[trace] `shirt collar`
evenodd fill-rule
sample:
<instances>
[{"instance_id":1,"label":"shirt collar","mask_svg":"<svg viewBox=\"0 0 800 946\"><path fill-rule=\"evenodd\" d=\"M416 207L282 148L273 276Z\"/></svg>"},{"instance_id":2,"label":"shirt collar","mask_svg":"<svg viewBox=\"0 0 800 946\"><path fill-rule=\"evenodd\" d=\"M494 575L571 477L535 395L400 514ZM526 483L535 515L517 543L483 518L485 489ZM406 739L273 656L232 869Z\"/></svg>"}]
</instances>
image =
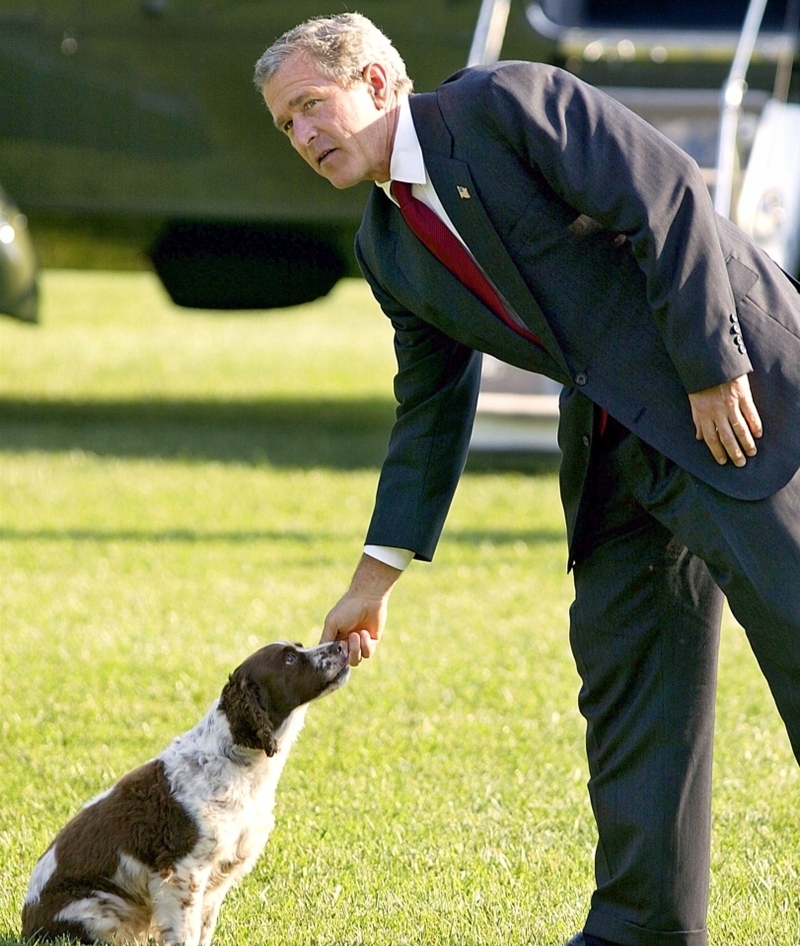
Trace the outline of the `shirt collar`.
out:
<instances>
[{"instance_id":1,"label":"shirt collar","mask_svg":"<svg viewBox=\"0 0 800 946\"><path fill-rule=\"evenodd\" d=\"M426 174L422 150L414 125L410 105L409 98L405 97L400 101L397 125L390 163L390 181L377 184L389 195L391 181L396 179L407 183L424 185L426 181Z\"/></svg>"}]
</instances>

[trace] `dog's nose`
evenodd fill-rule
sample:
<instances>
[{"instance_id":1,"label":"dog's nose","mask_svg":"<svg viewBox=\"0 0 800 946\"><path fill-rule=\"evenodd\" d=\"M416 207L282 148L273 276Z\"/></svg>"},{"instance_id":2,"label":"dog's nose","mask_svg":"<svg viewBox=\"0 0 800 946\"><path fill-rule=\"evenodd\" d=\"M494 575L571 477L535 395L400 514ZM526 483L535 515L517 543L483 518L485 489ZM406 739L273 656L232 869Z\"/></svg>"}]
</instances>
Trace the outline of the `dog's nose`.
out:
<instances>
[{"instance_id":1,"label":"dog's nose","mask_svg":"<svg viewBox=\"0 0 800 946\"><path fill-rule=\"evenodd\" d=\"M339 666L343 660L347 661L349 653L346 641L334 641L319 645L317 652L317 657L319 668L332 669Z\"/></svg>"}]
</instances>

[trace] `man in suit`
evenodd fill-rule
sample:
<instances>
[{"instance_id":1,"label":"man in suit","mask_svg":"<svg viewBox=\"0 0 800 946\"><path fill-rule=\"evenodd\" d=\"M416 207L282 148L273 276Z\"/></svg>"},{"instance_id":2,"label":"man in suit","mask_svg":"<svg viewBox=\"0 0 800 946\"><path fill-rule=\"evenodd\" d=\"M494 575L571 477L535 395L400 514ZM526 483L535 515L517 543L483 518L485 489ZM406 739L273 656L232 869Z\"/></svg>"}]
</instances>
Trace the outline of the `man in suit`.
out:
<instances>
[{"instance_id":1,"label":"man in suit","mask_svg":"<svg viewBox=\"0 0 800 946\"><path fill-rule=\"evenodd\" d=\"M389 593L411 558L430 560L465 462L478 392L482 351L563 382L559 439L563 455L560 476L576 595L570 614L570 640L582 683L579 706L587 721L590 796L599 831L593 904L575 946L706 946L711 769L717 646L723 593L746 630L798 756L800 741L800 288L733 225L715 215L695 162L618 103L563 71L540 64L516 62L462 70L432 93L413 95L404 64L386 37L357 13L310 20L278 39L258 62L255 76L276 125L311 167L338 188L374 180L356 243L358 263L395 330L397 412L364 551L349 588L326 618L323 639L348 639L353 664L372 654L384 628ZM403 184L467 250L483 280L501 298L500 315L407 220Z\"/></svg>"}]
</instances>

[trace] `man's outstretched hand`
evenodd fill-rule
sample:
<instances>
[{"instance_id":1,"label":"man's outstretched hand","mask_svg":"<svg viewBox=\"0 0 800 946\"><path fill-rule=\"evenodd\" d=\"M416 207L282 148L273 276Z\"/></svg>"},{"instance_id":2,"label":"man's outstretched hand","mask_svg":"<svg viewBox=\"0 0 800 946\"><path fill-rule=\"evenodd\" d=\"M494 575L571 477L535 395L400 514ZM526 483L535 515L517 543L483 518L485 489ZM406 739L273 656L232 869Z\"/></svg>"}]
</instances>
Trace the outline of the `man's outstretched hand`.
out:
<instances>
[{"instance_id":1,"label":"man's outstretched hand","mask_svg":"<svg viewBox=\"0 0 800 946\"><path fill-rule=\"evenodd\" d=\"M763 435L762 423L752 397L748 376L744 375L730 381L689 395L692 415L695 425L697 441L705 441L718 464L725 464L730 458L737 467L745 466L747 457L753 457L758 452L755 441Z\"/></svg>"},{"instance_id":2,"label":"man's outstretched hand","mask_svg":"<svg viewBox=\"0 0 800 946\"><path fill-rule=\"evenodd\" d=\"M373 558L365 553L358 565L348 589L327 615L321 638L322 643L341 639L347 642L351 666L356 666L365 658L372 657L385 626L390 592L402 572Z\"/></svg>"}]
</instances>

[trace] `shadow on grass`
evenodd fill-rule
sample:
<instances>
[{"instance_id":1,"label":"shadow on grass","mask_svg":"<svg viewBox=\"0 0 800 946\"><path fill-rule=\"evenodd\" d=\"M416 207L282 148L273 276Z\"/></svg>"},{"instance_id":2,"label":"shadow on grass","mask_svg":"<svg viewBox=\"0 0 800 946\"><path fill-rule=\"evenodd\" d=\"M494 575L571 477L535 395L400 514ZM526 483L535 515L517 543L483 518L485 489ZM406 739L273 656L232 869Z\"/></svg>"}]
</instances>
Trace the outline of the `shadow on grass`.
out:
<instances>
[{"instance_id":1,"label":"shadow on grass","mask_svg":"<svg viewBox=\"0 0 800 946\"><path fill-rule=\"evenodd\" d=\"M0 527L0 542L93 542L132 543L147 542L162 544L199 544L208 543L243 544L263 542L308 543L328 538L321 531L308 532L261 530L239 531L209 531L181 529L164 531L152 530L54 529L20 529ZM494 530L464 530L450 529L447 534L448 543L472 546L481 542L489 542L495 545L506 545L521 541L534 545L563 540L563 530L522 530L513 532Z\"/></svg>"},{"instance_id":2,"label":"shadow on grass","mask_svg":"<svg viewBox=\"0 0 800 946\"><path fill-rule=\"evenodd\" d=\"M48 452L82 451L100 456L173 459L273 465L277 467L358 469L378 466L384 454L393 417L393 405L387 400L336 400L274 399L259 401L171 400L123 400L89 401L0 399L0 423L2 427L2 452L18 452L36 450Z\"/></svg>"},{"instance_id":3,"label":"shadow on grass","mask_svg":"<svg viewBox=\"0 0 800 946\"><path fill-rule=\"evenodd\" d=\"M87 401L0 398L0 452L11 453L33 451L56 452L82 451L100 456L173 459L271 465L275 467L353 469L378 468L384 456L396 405L389 399L266 399L258 401L156 399ZM534 475L553 473L559 459L548 454L471 454L468 466L470 472L520 471Z\"/></svg>"},{"instance_id":4,"label":"shadow on grass","mask_svg":"<svg viewBox=\"0 0 800 946\"><path fill-rule=\"evenodd\" d=\"M109 530L99 529L24 529L0 527L0 540L6 541L81 542L93 542L104 541L116 543L129 543L148 542L170 544L214 543L235 544L245 544L266 541L270 542L307 543L331 538L321 531L308 532L267 530L226 531L179 529L165 531L142 529Z\"/></svg>"}]
</instances>

